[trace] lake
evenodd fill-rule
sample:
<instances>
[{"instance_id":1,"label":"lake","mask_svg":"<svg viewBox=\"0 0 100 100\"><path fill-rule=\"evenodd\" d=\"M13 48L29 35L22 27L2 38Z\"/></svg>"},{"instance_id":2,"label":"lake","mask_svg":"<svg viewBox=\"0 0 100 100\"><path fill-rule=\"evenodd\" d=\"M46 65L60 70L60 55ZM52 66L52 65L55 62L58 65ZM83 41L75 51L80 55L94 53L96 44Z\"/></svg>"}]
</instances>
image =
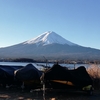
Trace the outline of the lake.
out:
<instances>
[{"instance_id":1,"label":"lake","mask_svg":"<svg viewBox=\"0 0 100 100\"><path fill-rule=\"evenodd\" d=\"M62 66L66 67L70 69L72 69L76 68L80 66L85 66L83 67L87 68L91 66L96 66L100 67L100 64L59 64ZM17 66L26 66L28 64L30 64L30 63L22 62L0 62L0 65L10 65L14 66L12 65ZM31 63L31 64L33 64L36 68L40 69L44 68L41 66L44 65L46 66L46 63ZM54 63L47 63L47 66L52 67Z\"/></svg>"}]
</instances>

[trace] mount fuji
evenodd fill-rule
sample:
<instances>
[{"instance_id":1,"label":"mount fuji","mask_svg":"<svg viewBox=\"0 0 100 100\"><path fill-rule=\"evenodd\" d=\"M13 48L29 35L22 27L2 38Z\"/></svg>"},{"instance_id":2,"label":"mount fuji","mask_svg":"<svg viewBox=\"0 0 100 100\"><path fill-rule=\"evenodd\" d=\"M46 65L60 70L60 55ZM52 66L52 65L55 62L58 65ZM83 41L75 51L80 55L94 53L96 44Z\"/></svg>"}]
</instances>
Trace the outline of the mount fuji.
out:
<instances>
[{"instance_id":1,"label":"mount fuji","mask_svg":"<svg viewBox=\"0 0 100 100\"><path fill-rule=\"evenodd\" d=\"M26 44L33 44L40 45L40 44L44 46L45 45L53 44L57 43L58 44L63 44L61 45L66 44L71 45L75 45L75 44L65 39L59 35L54 32L50 31L46 32L42 34L37 37L32 39L25 42L23 43Z\"/></svg>"},{"instance_id":2,"label":"mount fuji","mask_svg":"<svg viewBox=\"0 0 100 100\"><path fill-rule=\"evenodd\" d=\"M48 59L100 59L100 50L91 48L89 47L84 47L77 44L71 42L65 39L56 33L52 31L47 31L49 32L46 32L40 35L35 38L25 41L25 42L14 45L8 47L2 48L0 48L0 58L31 58L36 59L34 58L43 59L43 55L44 56Z\"/></svg>"}]
</instances>

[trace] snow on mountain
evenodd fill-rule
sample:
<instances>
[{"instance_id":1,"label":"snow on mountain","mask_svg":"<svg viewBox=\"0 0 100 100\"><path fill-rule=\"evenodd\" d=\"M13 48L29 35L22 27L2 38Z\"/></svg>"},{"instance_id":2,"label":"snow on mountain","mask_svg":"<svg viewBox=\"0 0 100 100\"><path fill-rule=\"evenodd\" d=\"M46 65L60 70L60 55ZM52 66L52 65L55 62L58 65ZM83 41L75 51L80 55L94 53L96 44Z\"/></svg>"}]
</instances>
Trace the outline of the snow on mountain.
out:
<instances>
[{"instance_id":1,"label":"snow on mountain","mask_svg":"<svg viewBox=\"0 0 100 100\"><path fill-rule=\"evenodd\" d=\"M65 39L59 35L54 32L50 31L46 32L37 37L30 40L26 41L25 42L14 45L8 47L2 48L0 48L0 56L1 60L3 58L23 58L42 59L43 57L44 56L49 59L68 59L66 58L71 59L100 59L100 50L90 48L81 46L71 42Z\"/></svg>"},{"instance_id":2,"label":"snow on mountain","mask_svg":"<svg viewBox=\"0 0 100 100\"><path fill-rule=\"evenodd\" d=\"M32 39L25 42L23 43L26 44L36 44L37 45L42 44L43 46L46 45L55 43L62 44L73 45L77 45L65 39L59 35L52 31L47 31L49 32L46 32L42 34L37 37Z\"/></svg>"}]
</instances>

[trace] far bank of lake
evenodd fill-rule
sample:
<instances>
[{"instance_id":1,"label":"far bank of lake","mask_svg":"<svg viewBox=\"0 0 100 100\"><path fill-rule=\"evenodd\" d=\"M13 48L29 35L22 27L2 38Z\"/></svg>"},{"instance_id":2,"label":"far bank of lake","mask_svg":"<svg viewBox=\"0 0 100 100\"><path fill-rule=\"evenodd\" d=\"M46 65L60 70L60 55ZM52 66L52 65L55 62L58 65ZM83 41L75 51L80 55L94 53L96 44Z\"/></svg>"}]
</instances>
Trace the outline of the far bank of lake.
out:
<instances>
[{"instance_id":1,"label":"far bank of lake","mask_svg":"<svg viewBox=\"0 0 100 100\"><path fill-rule=\"evenodd\" d=\"M83 66L86 68L88 68L92 66L96 66L100 67L100 64L64 64L60 63L62 64L59 63L60 65L66 67L70 69L73 69L78 67ZM27 66L25 65L30 64L30 62L29 63L27 62L0 62L0 65L7 65L11 66L9 65L14 66ZM52 67L54 63L31 63L32 64L37 68L40 69L42 69L44 64L45 67L46 66Z\"/></svg>"}]
</instances>

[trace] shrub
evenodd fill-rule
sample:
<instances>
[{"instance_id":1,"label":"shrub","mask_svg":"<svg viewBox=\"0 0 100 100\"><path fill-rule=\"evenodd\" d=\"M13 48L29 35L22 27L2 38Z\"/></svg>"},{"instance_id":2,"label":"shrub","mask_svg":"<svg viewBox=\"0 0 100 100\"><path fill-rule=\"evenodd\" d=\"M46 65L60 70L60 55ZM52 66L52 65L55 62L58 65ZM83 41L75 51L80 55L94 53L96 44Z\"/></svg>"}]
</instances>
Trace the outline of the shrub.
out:
<instances>
[{"instance_id":1,"label":"shrub","mask_svg":"<svg viewBox=\"0 0 100 100\"><path fill-rule=\"evenodd\" d=\"M100 89L100 66L96 64L94 64L90 65L87 69L88 74L89 74L93 80L93 83L94 89Z\"/></svg>"}]
</instances>

